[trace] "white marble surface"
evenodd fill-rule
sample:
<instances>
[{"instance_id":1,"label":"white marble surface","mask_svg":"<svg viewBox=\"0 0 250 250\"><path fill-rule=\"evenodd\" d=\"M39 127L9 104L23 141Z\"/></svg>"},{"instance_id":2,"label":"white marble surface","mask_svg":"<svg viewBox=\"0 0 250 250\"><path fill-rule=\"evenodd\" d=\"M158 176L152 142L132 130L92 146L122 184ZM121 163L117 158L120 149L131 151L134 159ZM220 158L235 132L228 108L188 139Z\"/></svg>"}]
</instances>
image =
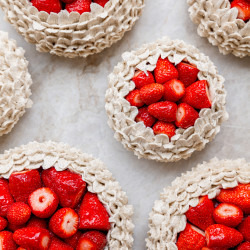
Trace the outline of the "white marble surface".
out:
<instances>
[{"instance_id":1,"label":"white marble surface","mask_svg":"<svg viewBox=\"0 0 250 250\"><path fill-rule=\"evenodd\" d=\"M36 52L35 46L27 43L4 19L2 10L0 13L0 29L10 32L10 37L18 40L18 45L24 47L26 51L26 56L30 63L29 68L34 83L32 87L34 105L19 122L10 134L0 138L0 152L10 148L36 140L40 142L47 140L62 141L76 147L101 159L112 172L128 195L130 203L134 205L135 212L134 217L135 230L134 235L135 240L134 249L145 249L145 240L148 228L147 223L149 213L152 208L154 200L158 199L161 191L183 172L188 170L200 162L208 160L213 157L226 158L233 158L244 157L250 161L249 139L250 125L250 58L239 59L231 55L225 56L219 54L218 49L210 45L207 40L199 37L196 32L196 27L189 18L185 1L167 0L146 0L146 7L141 18L130 32L125 35L124 39L102 53L85 59L77 59L71 60ZM195 153L189 160L171 164L163 164L145 160L139 160L130 152L124 149L121 144L113 138L113 131L108 127L104 104L104 97L107 86L107 76L121 59L121 53L136 48L147 42L151 42L165 35L181 39L196 46L210 57L218 67L219 71L226 79L225 85L228 92L227 104L230 120L222 126L222 132L201 152Z\"/></svg>"}]
</instances>

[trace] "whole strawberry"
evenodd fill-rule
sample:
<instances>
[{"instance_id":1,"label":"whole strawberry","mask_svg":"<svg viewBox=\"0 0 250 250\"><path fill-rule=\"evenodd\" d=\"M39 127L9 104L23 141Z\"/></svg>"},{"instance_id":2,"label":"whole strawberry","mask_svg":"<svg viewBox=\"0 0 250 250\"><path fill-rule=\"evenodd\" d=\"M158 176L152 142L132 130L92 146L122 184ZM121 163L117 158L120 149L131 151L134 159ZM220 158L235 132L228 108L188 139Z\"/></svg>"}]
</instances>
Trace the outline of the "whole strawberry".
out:
<instances>
[{"instance_id":1,"label":"whole strawberry","mask_svg":"<svg viewBox=\"0 0 250 250\"><path fill-rule=\"evenodd\" d=\"M0 231L2 231L6 228L8 224L7 220L0 216Z\"/></svg>"},{"instance_id":2,"label":"whole strawberry","mask_svg":"<svg viewBox=\"0 0 250 250\"><path fill-rule=\"evenodd\" d=\"M148 111L148 108L146 107L142 107L144 108L140 108L138 114L135 119L136 122L143 122L146 127L150 127L154 125L153 124L157 121L156 120Z\"/></svg>"},{"instance_id":3,"label":"whole strawberry","mask_svg":"<svg viewBox=\"0 0 250 250\"><path fill-rule=\"evenodd\" d=\"M47 221L44 219L33 216L32 216L30 220L28 221L27 226L28 227L37 227L45 229L48 229Z\"/></svg>"},{"instance_id":4,"label":"whole strawberry","mask_svg":"<svg viewBox=\"0 0 250 250\"><path fill-rule=\"evenodd\" d=\"M62 10L62 6L60 0L31 0L32 5L35 7L40 11L44 11L50 14L51 12L58 13Z\"/></svg>"},{"instance_id":5,"label":"whole strawberry","mask_svg":"<svg viewBox=\"0 0 250 250\"><path fill-rule=\"evenodd\" d=\"M82 234L82 233L81 231L77 231L74 235L68 238L66 238L64 239L65 243L66 243L75 249L76 249L77 246L80 238L81 238Z\"/></svg>"},{"instance_id":6,"label":"whole strawberry","mask_svg":"<svg viewBox=\"0 0 250 250\"><path fill-rule=\"evenodd\" d=\"M169 138L170 139L175 135L176 129L175 125L173 123L169 123L161 121L157 121L153 127L153 130L155 135L162 134L166 134Z\"/></svg>"},{"instance_id":7,"label":"whole strawberry","mask_svg":"<svg viewBox=\"0 0 250 250\"><path fill-rule=\"evenodd\" d=\"M250 250L250 242L245 242L241 244L237 247L237 250Z\"/></svg>"},{"instance_id":8,"label":"whole strawberry","mask_svg":"<svg viewBox=\"0 0 250 250\"><path fill-rule=\"evenodd\" d=\"M0 249L3 250L16 250L17 248L17 246L13 239L13 233L7 231L4 231L0 232Z\"/></svg>"},{"instance_id":9,"label":"whole strawberry","mask_svg":"<svg viewBox=\"0 0 250 250\"><path fill-rule=\"evenodd\" d=\"M150 84L146 85L140 89L140 96L142 101L147 105L153 104L154 103L158 101L163 97L164 91L164 86L160 84L154 83L152 84Z\"/></svg>"},{"instance_id":10,"label":"whole strawberry","mask_svg":"<svg viewBox=\"0 0 250 250\"><path fill-rule=\"evenodd\" d=\"M54 237L51 242L50 247L49 245L49 250L74 250L74 248L64 242L59 239L55 237ZM83 248L82 250L84 250ZM86 250L88 250L87 248Z\"/></svg>"},{"instance_id":11,"label":"whole strawberry","mask_svg":"<svg viewBox=\"0 0 250 250\"><path fill-rule=\"evenodd\" d=\"M74 2L67 4L66 4L65 8L69 13L72 12L79 12L77 13L81 14L85 12L89 12L91 11L90 6L92 1L90 0L75 0Z\"/></svg>"},{"instance_id":12,"label":"whole strawberry","mask_svg":"<svg viewBox=\"0 0 250 250\"><path fill-rule=\"evenodd\" d=\"M148 84L156 83L155 82L155 81L154 77L152 73L148 71L146 73L142 71L137 71L132 79L133 83L134 82L137 89L141 89L144 86Z\"/></svg>"},{"instance_id":13,"label":"whole strawberry","mask_svg":"<svg viewBox=\"0 0 250 250\"><path fill-rule=\"evenodd\" d=\"M109 0L94 0L94 2L102 6L103 8L106 4L107 2L108 4Z\"/></svg>"},{"instance_id":14,"label":"whole strawberry","mask_svg":"<svg viewBox=\"0 0 250 250\"><path fill-rule=\"evenodd\" d=\"M246 217L248 218L245 218L239 226L238 229L238 231L242 233L243 236L245 241L249 241L250 243L250 216Z\"/></svg>"},{"instance_id":15,"label":"whole strawberry","mask_svg":"<svg viewBox=\"0 0 250 250\"><path fill-rule=\"evenodd\" d=\"M178 71L179 76L179 80L185 85L185 87L191 86L190 85L197 81L197 79L199 71L196 66L190 64L185 62L180 62L176 67Z\"/></svg>"},{"instance_id":16,"label":"whole strawberry","mask_svg":"<svg viewBox=\"0 0 250 250\"><path fill-rule=\"evenodd\" d=\"M9 185L8 181L2 178L0 178L0 198L1 196L0 203L0 216L6 217L7 215L7 211L8 209L14 202L13 198L10 192Z\"/></svg>"}]
</instances>

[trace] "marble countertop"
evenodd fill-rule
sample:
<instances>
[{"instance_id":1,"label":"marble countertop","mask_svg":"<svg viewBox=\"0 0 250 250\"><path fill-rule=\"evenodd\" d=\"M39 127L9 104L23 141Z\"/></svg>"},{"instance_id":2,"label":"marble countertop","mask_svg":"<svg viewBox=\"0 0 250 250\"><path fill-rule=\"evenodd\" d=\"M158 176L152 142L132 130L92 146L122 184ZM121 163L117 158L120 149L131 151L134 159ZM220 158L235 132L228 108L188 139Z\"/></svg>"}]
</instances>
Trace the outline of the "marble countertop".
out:
<instances>
[{"instance_id":1,"label":"marble countertop","mask_svg":"<svg viewBox=\"0 0 250 250\"><path fill-rule=\"evenodd\" d=\"M35 46L29 44L15 31L13 27L4 20L3 12L0 10L0 29L9 32L10 37L17 40L18 44L26 50L26 58L30 61L29 68L33 81L31 98L34 103L33 108L29 110L9 134L0 138L0 153L7 149L36 140L42 142L47 140L62 141L80 149L102 160L120 183L129 198L129 203L133 205L135 210L134 219L135 228L134 235L134 249L145 249L145 240L148 229L148 215L152 208L154 201L158 198L164 187L170 185L175 178L200 163L214 157L223 158L245 158L250 162L250 152L249 148L250 130L250 58L240 59L231 55L223 56L216 47L211 46L206 39L199 37L196 31L196 26L191 21L188 15L188 7L185 1L167 0L146 0L146 6L140 19L136 24L132 31L128 32L122 40L103 52L85 59L67 59L36 52ZM223 124L220 134L201 152L196 152L191 158L175 163L166 164L145 160L139 160L130 152L124 149L122 145L113 138L113 131L107 126L107 118L104 106L105 102L104 98L107 87L107 76L121 59L121 53L140 47L144 43L153 41L166 35L174 39L181 39L196 46L203 52L208 55L218 68L220 74L226 78L225 86L227 90L227 109L230 115L229 121Z\"/></svg>"}]
</instances>

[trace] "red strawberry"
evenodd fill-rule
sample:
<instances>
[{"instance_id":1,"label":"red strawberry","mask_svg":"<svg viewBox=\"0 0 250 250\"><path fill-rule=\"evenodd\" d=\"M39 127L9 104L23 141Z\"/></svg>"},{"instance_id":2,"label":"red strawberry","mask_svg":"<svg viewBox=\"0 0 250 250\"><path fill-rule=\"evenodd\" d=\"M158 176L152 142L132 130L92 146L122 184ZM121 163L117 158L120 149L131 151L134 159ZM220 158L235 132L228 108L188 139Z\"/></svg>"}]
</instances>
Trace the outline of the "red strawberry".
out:
<instances>
[{"instance_id":1,"label":"red strawberry","mask_svg":"<svg viewBox=\"0 0 250 250\"><path fill-rule=\"evenodd\" d=\"M16 250L17 248L17 246L13 239L13 233L7 231L4 231L0 232L0 249L3 250Z\"/></svg>"},{"instance_id":2,"label":"red strawberry","mask_svg":"<svg viewBox=\"0 0 250 250\"><path fill-rule=\"evenodd\" d=\"M166 101L177 102L179 100L184 96L185 92L185 88L184 84L180 81L176 79L173 79L164 84L165 89L164 96L164 97Z\"/></svg>"},{"instance_id":3,"label":"red strawberry","mask_svg":"<svg viewBox=\"0 0 250 250\"><path fill-rule=\"evenodd\" d=\"M144 104L142 100L140 95L140 91L136 89L132 91L126 96L126 100L130 103L131 106L139 107L138 108L143 106Z\"/></svg>"},{"instance_id":4,"label":"red strawberry","mask_svg":"<svg viewBox=\"0 0 250 250\"><path fill-rule=\"evenodd\" d=\"M250 243L250 216L248 216L248 217L244 219L242 223L239 225L238 230L238 231L242 233L243 236L245 241L249 241Z\"/></svg>"},{"instance_id":5,"label":"red strawberry","mask_svg":"<svg viewBox=\"0 0 250 250\"><path fill-rule=\"evenodd\" d=\"M62 6L60 0L31 0L32 5L35 7L40 11L44 11L50 14L51 12L58 13L62 10Z\"/></svg>"},{"instance_id":6,"label":"red strawberry","mask_svg":"<svg viewBox=\"0 0 250 250\"><path fill-rule=\"evenodd\" d=\"M232 204L226 203L221 203L216 207L214 211L213 216L214 219L217 224L222 224L229 227L234 227L238 226L241 222L243 218L243 213L241 209L237 206Z\"/></svg>"},{"instance_id":7,"label":"red strawberry","mask_svg":"<svg viewBox=\"0 0 250 250\"><path fill-rule=\"evenodd\" d=\"M106 4L107 2L108 4L109 0L94 0L94 2L102 6L103 8Z\"/></svg>"},{"instance_id":8,"label":"red strawberry","mask_svg":"<svg viewBox=\"0 0 250 250\"><path fill-rule=\"evenodd\" d=\"M155 82L155 80L153 74L151 72L147 71L147 73L146 73L142 71L137 71L132 79L133 83L134 82L137 89L141 89L144 86L148 84L156 83Z\"/></svg>"},{"instance_id":9,"label":"red strawberry","mask_svg":"<svg viewBox=\"0 0 250 250\"><path fill-rule=\"evenodd\" d=\"M155 135L160 134L166 134L169 138L170 140L175 134L176 128L174 124L160 121L159 121L153 126L153 130Z\"/></svg>"},{"instance_id":10,"label":"red strawberry","mask_svg":"<svg viewBox=\"0 0 250 250\"><path fill-rule=\"evenodd\" d=\"M44 219L42 219L34 216L28 221L27 226L28 227L37 227L41 228L46 229L48 228L47 221Z\"/></svg>"},{"instance_id":11,"label":"red strawberry","mask_svg":"<svg viewBox=\"0 0 250 250\"><path fill-rule=\"evenodd\" d=\"M43 250L47 250L49 247L51 241L51 237L49 231L45 229L34 227L30 227L28 228L23 228L16 231L15 232L13 236L14 241L19 245L24 248L30 249Z\"/></svg>"},{"instance_id":12,"label":"red strawberry","mask_svg":"<svg viewBox=\"0 0 250 250\"><path fill-rule=\"evenodd\" d=\"M27 250L27 249L20 247L18 247L17 250Z\"/></svg>"},{"instance_id":13,"label":"red strawberry","mask_svg":"<svg viewBox=\"0 0 250 250\"><path fill-rule=\"evenodd\" d=\"M201 229L204 230L211 225L214 224L213 215L214 210L214 206L213 201L208 198L208 196L202 196L204 197L200 197L198 205L195 207L190 207L186 214L185 214L188 220L189 221L196 226Z\"/></svg>"},{"instance_id":14,"label":"red strawberry","mask_svg":"<svg viewBox=\"0 0 250 250\"><path fill-rule=\"evenodd\" d=\"M204 232L195 227L188 223L187 224L185 230L180 233L176 244L178 248L178 250L199 250L206 245L205 239Z\"/></svg>"},{"instance_id":15,"label":"red strawberry","mask_svg":"<svg viewBox=\"0 0 250 250\"><path fill-rule=\"evenodd\" d=\"M7 220L0 216L0 231L2 231L6 228L8 224Z\"/></svg>"},{"instance_id":16,"label":"red strawberry","mask_svg":"<svg viewBox=\"0 0 250 250\"><path fill-rule=\"evenodd\" d=\"M208 227L205 232L207 245L209 247L216 247L227 248L231 248L236 246L243 241L243 237L241 233L234 229L220 224L215 224Z\"/></svg>"},{"instance_id":17,"label":"red strawberry","mask_svg":"<svg viewBox=\"0 0 250 250\"><path fill-rule=\"evenodd\" d=\"M176 122L176 126L181 128L186 129L192 126L194 126L195 122L199 117L199 113L189 105L185 103L181 103L178 107L177 111Z\"/></svg>"},{"instance_id":18,"label":"red strawberry","mask_svg":"<svg viewBox=\"0 0 250 250\"><path fill-rule=\"evenodd\" d=\"M163 101L165 102L160 102L152 104L148 107L148 112L153 116L158 119L162 121L169 122L174 122L176 119L177 110L177 106L175 103L167 101Z\"/></svg>"},{"instance_id":19,"label":"red strawberry","mask_svg":"<svg viewBox=\"0 0 250 250\"><path fill-rule=\"evenodd\" d=\"M238 10L238 18L243 20L244 21L248 21L250 18L250 1L244 0L234 0L231 4L231 8L232 8L236 7Z\"/></svg>"},{"instance_id":20,"label":"red strawberry","mask_svg":"<svg viewBox=\"0 0 250 250\"><path fill-rule=\"evenodd\" d=\"M64 242L57 238L53 238L49 247L49 250L74 250L74 248Z\"/></svg>"},{"instance_id":21,"label":"red strawberry","mask_svg":"<svg viewBox=\"0 0 250 250\"><path fill-rule=\"evenodd\" d=\"M149 105L158 101L163 97L164 91L164 86L160 84L154 83L152 84L150 84L146 85L140 89L140 96L142 101L147 105Z\"/></svg>"},{"instance_id":22,"label":"red strawberry","mask_svg":"<svg viewBox=\"0 0 250 250\"><path fill-rule=\"evenodd\" d=\"M194 83L187 88L184 96L181 100L181 102L189 104L191 106L196 109L211 108L211 103L209 91L208 86L208 84L206 80L201 80L203 81L198 81Z\"/></svg>"},{"instance_id":23,"label":"red strawberry","mask_svg":"<svg viewBox=\"0 0 250 250\"><path fill-rule=\"evenodd\" d=\"M49 188L44 188L46 187L38 189L37 190L30 194L28 202L30 207L31 207L32 213L36 216L40 218L48 218L55 212L57 208L59 203L59 199L57 195Z\"/></svg>"},{"instance_id":24,"label":"red strawberry","mask_svg":"<svg viewBox=\"0 0 250 250\"><path fill-rule=\"evenodd\" d=\"M78 243L76 250L103 250L107 243L106 235L100 232L96 231L90 231L83 234Z\"/></svg>"},{"instance_id":25,"label":"red strawberry","mask_svg":"<svg viewBox=\"0 0 250 250\"><path fill-rule=\"evenodd\" d=\"M237 187L229 189L222 189L219 195L218 195L216 199L220 202L224 202L234 204L238 206L242 209L244 213L249 214L250 214L250 183L248 184L239 184Z\"/></svg>"},{"instance_id":26,"label":"red strawberry","mask_svg":"<svg viewBox=\"0 0 250 250\"><path fill-rule=\"evenodd\" d=\"M237 250L250 250L250 242L245 242L241 244L237 247Z\"/></svg>"},{"instance_id":27,"label":"red strawberry","mask_svg":"<svg viewBox=\"0 0 250 250\"><path fill-rule=\"evenodd\" d=\"M136 122L143 122L146 127L151 127L156 121L156 119L148 112L148 108L146 107L142 107L144 108L140 108L138 114L135 119Z\"/></svg>"},{"instance_id":28,"label":"red strawberry","mask_svg":"<svg viewBox=\"0 0 250 250\"><path fill-rule=\"evenodd\" d=\"M196 66L190 64L185 62L180 62L176 67L178 71L179 76L179 80L187 87L189 86L197 80L198 75L199 71Z\"/></svg>"},{"instance_id":29,"label":"red strawberry","mask_svg":"<svg viewBox=\"0 0 250 250\"><path fill-rule=\"evenodd\" d=\"M64 239L65 242L69 245L75 249L76 249L77 246L80 238L81 238L82 234L82 232L78 231L74 234L74 235L68 238Z\"/></svg>"},{"instance_id":30,"label":"red strawberry","mask_svg":"<svg viewBox=\"0 0 250 250\"><path fill-rule=\"evenodd\" d=\"M7 180L0 178L0 198L1 196L0 203L0 216L6 217L7 215L7 211L10 206L14 203L14 201L9 189L9 185Z\"/></svg>"},{"instance_id":31,"label":"red strawberry","mask_svg":"<svg viewBox=\"0 0 250 250\"><path fill-rule=\"evenodd\" d=\"M76 233L78 228L79 217L78 216L74 210L70 208L61 208L63 209L59 209L51 218L49 223L49 227L51 231L59 237L62 238L66 238L70 237Z\"/></svg>"},{"instance_id":32,"label":"red strawberry","mask_svg":"<svg viewBox=\"0 0 250 250\"><path fill-rule=\"evenodd\" d=\"M108 213L103 205L99 200L97 194L92 194L94 193L87 192L83 199L80 209L79 216L80 218L79 229L83 229L85 230L89 229L104 230L109 230L110 228L109 217Z\"/></svg>"},{"instance_id":33,"label":"red strawberry","mask_svg":"<svg viewBox=\"0 0 250 250\"><path fill-rule=\"evenodd\" d=\"M12 173L9 179L9 185L10 191L14 198L17 202L23 202L28 203L28 198L31 193L42 186L42 184L39 171L37 170L29 170L25 171Z\"/></svg>"},{"instance_id":34,"label":"red strawberry","mask_svg":"<svg viewBox=\"0 0 250 250\"><path fill-rule=\"evenodd\" d=\"M8 222L8 226L7 229L12 232L13 232L13 233L19 229L27 227L26 226L26 224L18 225L13 224L9 223Z\"/></svg>"},{"instance_id":35,"label":"red strawberry","mask_svg":"<svg viewBox=\"0 0 250 250\"><path fill-rule=\"evenodd\" d=\"M166 59L159 58L154 71L155 78L157 83L163 84L172 79L178 78L178 72L174 65L166 58Z\"/></svg>"},{"instance_id":36,"label":"red strawberry","mask_svg":"<svg viewBox=\"0 0 250 250\"><path fill-rule=\"evenodd\" d=\"M203 247L202 250L228 250L228 248L214 247Z\"/></svg>"},{"instance_id":37,"label":"red strawberry","mask_svg":"<svg viewBox=\"0 0 250 250\"><path fill-rule=\"evenodd\" d=\"M29 219L31 215L31 211L30 207L26 204L22 202L17 202L10 206L7 213L7 218L10 224L19 225L25 224Z\"/></svg>"},{"instance_id":38,"label":"red strawberry","mask_svg":"<svg viewBox=\"0 0 250 250\"><path fill-rule=\"evenodd\" d=\"M61 0L62 2L67 4L72 3L76 0Z\"/></svg>"},{"instance_id":39,"label":"red strawberry","mask_svg":"<svg viewBox=\"0 0 250 250\"><path fill-rule=\"evenodd\" d=\"M63 171L56 171L54 167L51 168L42 172L42 179L45 186L50 188L56 193L59 198L59 202L62 207L68 207L73 208L77 206L83 195L86 189L86 184L82 179L81 175L73 173L67 170Z\"/></svg>"},{"instance_id":40,"label":"red strawberry","mask_svg":"<svg viewBox=\"0 0 250 250\"><path fill-rule=\"evenodd\" d=\"M85 12L89 12L91 11L90 6L92 2L91 0L76 0L72 3L68 4L66 4L65 8L69 13L72 12L79 12L77 13L81 14Z\"/></svg>"}]
</instances>

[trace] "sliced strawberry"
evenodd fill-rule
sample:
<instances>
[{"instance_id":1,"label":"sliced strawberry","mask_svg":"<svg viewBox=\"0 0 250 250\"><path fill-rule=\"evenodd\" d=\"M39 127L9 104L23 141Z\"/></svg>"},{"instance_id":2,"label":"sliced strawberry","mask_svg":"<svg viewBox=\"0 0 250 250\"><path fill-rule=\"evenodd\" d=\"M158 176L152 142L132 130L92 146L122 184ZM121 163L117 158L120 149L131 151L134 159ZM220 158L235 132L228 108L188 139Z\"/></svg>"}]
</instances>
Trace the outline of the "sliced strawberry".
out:
<instances>
[{"instance_id":1,"label":"sliced strawberry","mask_svg":"<svg viewBox=\"0 0 250 250\"><path fill-rule=\"evenodd\" d=\"M245 241L249 241L250 243L250 216L246 217L248 218L245 218L239 226L238 229L238 231L242 233L243 236Z\"/></svg>"},{"instance_id":2,"label":"sliced strawberry","mask_svg":"<svg viewBox=\"0 0 250 250\"><path fill-rule=\"evenodd\" d=\"M185 230L180 233L176 244L179 250L186 250L190 249L195 250L199 250L206 245L205 239L204 232L195 227L188 223L187 224Z\"/></svg>"},{"instance_id":3,"label":"sliced strawberry","mask_svg":"<svg viewBox=\"0 0 250 250\"><path fill-rule=\"evenodd\" d=\"M185 103L181 103L178 107L177 112L176 121L175 123L177 127L181 128L186 129L192 126L194 126L195 122L199 117L199 113L189 105Z\"/></svg>"},{"instance_id":4,"label":"sliced strawberry","mask_svg":"<svg viewBox=\"0 0 250 250\"><path fill-rule=\"evenodd\" d=\"M156 119L148 112L148 108L146 107L142 107L144 108L140 108L138 114L135 119L136 122L143 122L146 127L151 127L156 121Z\"/></svg>"},{"instance_id":5,"label":"sliced strawberry","mask_svg":"<svg viewBox=\"0 0 250 250\"><path fill-rule=\"evenodd\" d=\"M232 8L236 7L238 10L238 18L243 20L244 21L248 21L250 18L250 1L244 0L234 0L231 4L231 8Z\"/></svg>"},{"instance_id":6,"label":"sliced strawberry","mask_svg":"<svg viewBox=\"0 0 250 250\"><path fill-rule=\"evenodd\" d=\"M92 2L91 0L75 0L74 2L67 4L66 4L65 8L69 13L72 12L79 12L77 13L81 14L85 12L89 12L91 11L90 6Z\"/></svg>"},{"instance_id":7,"label":"sliced strawberry","mask_svg":"<svg viewBox=\"0 0 250 250\"><path fill-rule=\"evenodd\" d=\"M236 246L243 241L243 236L241 233L234 229L220 224L215 224L208 227L205 232L207 245L209 247L216 247L227 248L231 248Z\"/></svg>"},{"instance_id":8,"label":"sliced strawberry","mask_svg":"<svg viewBox=\"0 0 250 250\"><path fill-rule=\"evenodd\" d=\"M174 65L166 58L166 59L159 58L154 71L155 78L157 83L163 84L172 79L177 79L178 77L178 72Z\"/></svg>"},{"instance_id":9,"label":"sliced strawberry","mask_svg":"<svg viewBox=\"0 0 250 250\"><path fill-rule=\"evenodd\" d=\"M83 234L78 243L76 250L103 250L105 247L107 243L106 235L100 232L96 231L90 231Z\"/></svg>"},{"instance_id":10,"label":"sliced strawberry","mask_svg":"<svg viewBox=\"0 0 250 250\"><path fill-rule=\"evenodd\" d=\"M126 96L126 100L130 103L131 106L139 107L138 108L143 106L144 104L144 103L141 98L140 93L140 91L136 89L132 91Z\"/></svg>"},{"instance_id":11,"label":"sliced strawberry","mask_svg":"<svg viewBox=\"0 0 250 250\"><path fill-rule=\"evenodd\" d=\"M30 227L28 228L23 228L16 231L13 236L14 241L20 246L24 248L30 249L43 250L47 250L51 241L51 237L49 231L45 229L34 227Z\"/></svg>"},{"instance_id":12,"label":"sliced strawberry","mask_svg":"<svg viewBox=\"0 0 250 250\"><path fill-rule=\"evenodd\" d=\"M51 12L58 13L62 10L62 6L60 0L31 0L32 5L35 7L40 11L44 11L50 14Z\"/></svg>"},{"instance_id":13,"label":"sliced strawberry","mask_svg":"<svg viewBox=\"0 0 250 250\"><path fill-rule=\"evenodd\" d=\"M184 84L180 81L176 79L173 79L164 84L165 90L164 94L164 98L166 101L175 102L176 102L182 98L185 94L185 88Z\"/></svg>"},{"instance_id":14,"label":"sliced strawberry","mask_svg":"<svg viewBox=\"0 0 250 250\"><path fill-rule=\"evenodd\" d=\"M64 242L59 239L55 237L56 238L53 238L49 247L49 250L74 250L74 248Z\"/></svg>"},{"instance_id":15,"label":"sliced strawberry","mask_svg":"<svg viewBox=\"0 0 250 250\"><path fill-rule=\"evenodd\" d=\"M94 0L93 2L98 4L102 6L103 7L105 7L106 3L110 2L108 1L110 0Z\"/></svg>"},{"instance_id":16,"label":"sliced strawberry","mask_svg":"<svg viewBox=\"0 0 250 250\"><path fill-rule=\"evenodd\" d=\"M2 231L6 228L8 224L7 220L0 216L0 231Z\"/></svg>"},{"instance_id":17,"label":"sliced strawberry","mask_svg":"<svg viewBox=\"0 0 250 250\"><path fill-rule=\"evenodd\" d=\"M214 206L213 201L208 198L208 196L202 196L204 197L200 197L198 205L195 207L190 207L186 214L185 214L188 220L189 221L196 226L201 229L204 230L211 225L214 224L213 215L214 210Z\"/></svg>"},{"instance_id":18,"label":"sliced strawberry","mask_svg":"<svg viewBox=\"0 0 250 250\"><path fill-rule=\"evenodd\" d=\"M152 84L150 84L146 85L140 89L140 96L142 101L147 105L149 105L158 101L163 97L164 91L164 86L160 84L154 83Z\"/></svg>"},{"instance_id":19,"label":"sliced strawberry","mask_svg":"<svg viewBox=\"0 0 250 250\"><path fill-rule=\"evenodd\" d=\"M211 102L208 86L208 84L206 80L201 80L203 81L198 81L194 83L187 88L184 96L181 100L182 103L186 103L196 109L211 108L212 103Z\"/></svg>"},{"instance_id":20,"label":"sliced strawberry","mask_svg":"<svg viewBox=\"0 0 250 250\"><path fill-rule=\"evenodd\" d=\"M237 247L237 250L250 250L250 242L245 242L241 244Z\"/></svg>"},{"instance_id":21,"label":"sliced strawberry","mask_svg":"<svg viewBox=\"0 0 250 250\"><path fill-rule=\"evenodd\" d=\"M80 238L81 238L82 234L82 233L81 231L77 231L74 235L68 238L64 239L65 243L66 243L75 249L76 249L77 246Z\"/></svg>"},{"instance_id":22,"label":"sliced strawberry","mask_svg":"<svg viewBox=\"0 0 250 250\"><path fill-rule=\"evenodd\" d=\"M176 119L177 110L177 106L175 103L167 101L163 101L165 102L160 102L152 104L148 107L148 112L153 116L158 119L162 121L169 122L174 122Z\"/></svg>"},{"instance_id":23,"label":"sliced strawberry","mask_svg":"<svg viewBox=\"0 0 250 250\"><path fill-rule=\"evenodd\" d=\"M229 189L222 189L220 193L217 197L216 199L220 202L222 202L234 204L238 206L242 209L244 213L249 214L250 214L250 183L248 184L239 184L237 187Z\"/></svg>"},{"instance_id":24,"label":"sliced strawberry","mask_svg":"<svg viewBox=\"0 0 250 250\"><path fill-rule=\"evenodd\" d=\"M82 179L81 175L73 173L67 170L63 171L56 171L54 167L51 168L43 171L42 174L42 179L45 186L50 188L56 193L59 198L59 202L62 207L68 207L73 208L77 206L81 199L86 189L86 184Z\"/></svg>"},{"instance_id":25,"label":"sliced strawberry","mask_svg":"<svg viewBox=\"0 0 250 250\"><path fill-rule=\"evenodd\" d=\"M176 128L174 124L161 121L159 121L153 126L153 130L155 135L160 134L166 134L169 138L170 140L175 134Z\"/></svg>"},{"instance_id":26,"label":"sliced strawberry","mask_svg":"<svg viewBox=\"0 0 250 250\"><path fill-rule=\"evenodd\" d=\"M141 89L144 86L150 84L155 83L155 81L154 77L152 73L148 71L146 73L142 71L137 71L132 79L133 83L134 82L137 89Z\"/></svg>"},{"instance_id":27,"label":"sliced strawberry","mask_svg":"<svg viewBox=\"0 0 250 250\"><path fill-rule=\"evenodd\" d=\"M185 87L191 86L190 85L197 81L197 79L199 71L196 66L190 64L185 62L180 62L176 67L178 71L179 76L179 80L185 85Z\"/></svg>"},{"instance_id":28,"label":"sliced strawberry","mask_svg":"<svg viewBox=\"0 0 250 250\"><path fill-rule=\"evenodd\" d=\"M42 184L39 171L37 170L29 170L25 171L12 173L9 179L9 185L10 191L14 198L17 202L23 202L28 203L28 198L31 193L42 186Z\"/></svg>"},{"instance_id":29,"label":"sliced strawberry","mask_svg":"<svg viewBox=\"0 0 250 250\"><path fill-rule=\"evenodd\" d=\"M17 248L17 246L13 239L13 233L7 231L4 231L0 232L0 249L3 250L16 250Z\"/></svg>"},{"instance_id":30,"label":"sliced strawberry","mask_svg":"<svg viewBox=\"0 0 250 250\"><path fill-rule=\"evenodd\" d=\"M75 211L73 209L69 208L61 208L63 209L59 209L51 218L49 223L49 227L51 231L59 237L62 238L66 238L70 237L76 233L78 228L79 218Z\"/></svg>"},{"instance_id":31,"label":"sliced strawberry","mask_svg":"<svg viewBox=\"0 0 250 250\"><path fill-rule=\"evenodd\" d=\"M8 181L2 178L0 178L0 198L1 196L0 203L0 216L6 217L7 215L7 211L8 209L14 202L13 198L10 192L9 187Z\"/></svg>"},{"instance_id":32,"label":"sliced strawberry","mask_svg":"<svg viewBox=\"0 0 250 250\"><path fill-rule=\"evenodd\" d=\"M83 199L80 209L79 216L80 218L79 229L89 230L91 229L102 230L106 230L106 231L110 229L109 217L108 213L103 205L99 200L97 194L87 192Z\"/></svg>"}]
</instances>

